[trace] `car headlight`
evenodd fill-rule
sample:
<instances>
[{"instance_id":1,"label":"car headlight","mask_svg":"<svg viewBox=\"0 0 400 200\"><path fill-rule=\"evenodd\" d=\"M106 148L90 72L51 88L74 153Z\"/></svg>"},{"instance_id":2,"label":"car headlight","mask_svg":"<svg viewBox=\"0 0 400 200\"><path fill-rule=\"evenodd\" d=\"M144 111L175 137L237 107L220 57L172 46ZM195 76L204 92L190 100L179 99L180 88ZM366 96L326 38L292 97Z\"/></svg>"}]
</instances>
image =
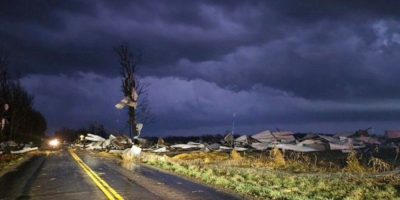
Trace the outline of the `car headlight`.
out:
<instances>
[{"instance_id":1,"label":"car headlight","mask_svg":"<svg viewBox=\"0 0 400 200\"><path fill-rule=\"evenodd\" d=\"M60 143L58 139L53 139L49 141L49 144L51 147L55 147L59 146Z\"/></svg>"}]
</instances>

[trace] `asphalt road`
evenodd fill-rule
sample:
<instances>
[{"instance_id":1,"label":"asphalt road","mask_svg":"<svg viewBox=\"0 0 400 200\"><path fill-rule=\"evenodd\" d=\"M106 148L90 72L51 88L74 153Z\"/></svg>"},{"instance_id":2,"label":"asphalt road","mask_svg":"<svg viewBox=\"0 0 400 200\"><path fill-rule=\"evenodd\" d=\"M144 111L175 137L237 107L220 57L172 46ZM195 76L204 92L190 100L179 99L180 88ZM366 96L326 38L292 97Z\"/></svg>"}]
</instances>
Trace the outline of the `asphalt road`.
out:
<instances>
[{"instance_id":1,"label":"asphalt road","mask_svg":"<svg viewBox=\"0 0 400 200\"><path fill-rule=\"evenodd\" d=\"M108 199L104 192L89 173L81 167L66 149L61 151L47 156L35 157L25 163L15 170L0 177L0 199L97 199ZM161 172L145 166L128 163L118 163L110 159L99 157L90 152L84 151L78 151L77 155L91 170L112 188L124 199L139 199L143 200L148 199L154 200L159 199L171 199L175 200L184 199L206 199L215 200L222 199L226 200L239 198L203 185L195 183L177 176Z\"/></svg>"}]
</instances>

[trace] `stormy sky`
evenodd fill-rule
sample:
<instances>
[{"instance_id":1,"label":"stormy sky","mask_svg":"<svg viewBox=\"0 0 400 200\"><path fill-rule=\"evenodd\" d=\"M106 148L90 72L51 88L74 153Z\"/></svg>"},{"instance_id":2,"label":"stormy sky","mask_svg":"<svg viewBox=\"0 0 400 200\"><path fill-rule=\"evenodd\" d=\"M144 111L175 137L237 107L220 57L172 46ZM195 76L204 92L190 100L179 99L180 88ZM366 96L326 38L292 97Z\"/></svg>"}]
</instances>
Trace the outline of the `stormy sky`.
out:
<instances>
[{"instance_id":1,"label":"stormy sky","mask_svg":"<svg viewBox=\"0 0 400 200\"><path fill-rule=\"evenodd\" d=\"M127 43L133 51L141 51L143 55L139 73L141 81L148 84L148 101L156 121L144 127L143 135L191 135L224 133L231 128L233 113L236 113L236 133L254 133L262 129L323 132L331 133L373 127L372 132L378 134L387 129L400 129L400 1L324 1L318 0L296 1L281 0L261 1L121 1L92 0L76 1L13 0L0 2L0 46L6 50L9 56L11 72L22 76L21 82L35 98L35 108L42 112L48 120L49 133L62 127L78 128L93 122L103 123L111 131L127 131L125 111L116 110L114 106L122 97L120 88L119 63L113 47Z\"/></svg>"}]
</instances>

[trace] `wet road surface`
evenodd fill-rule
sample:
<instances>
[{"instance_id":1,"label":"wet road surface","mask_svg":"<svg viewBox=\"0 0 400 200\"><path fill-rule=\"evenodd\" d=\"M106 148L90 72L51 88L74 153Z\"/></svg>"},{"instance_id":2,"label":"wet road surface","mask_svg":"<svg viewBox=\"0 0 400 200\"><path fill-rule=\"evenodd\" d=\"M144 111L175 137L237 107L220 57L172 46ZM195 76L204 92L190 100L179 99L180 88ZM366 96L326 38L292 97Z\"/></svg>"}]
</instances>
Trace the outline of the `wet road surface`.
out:
<instances>
[{"instance_id":1,"label":"wet road surface","mask_svg":"<svg viewBox=\"0 0 400 200\"><path fill-rule=\"evenodd\" d=\"M0 178L0 199L108 199L104 194L83 169L74 160L71 156L68 151L65 150L48 156L35 157L22 165L16 170L9 173ZM141 165L132 165L131 163L121 164L109 159L99 157L90 152L84 151L78 151L77 154L87 166L88 166L103 180L125 199L172 199L176 200L181 199L207 199L211 200L224 199L239 199L239 198L197 183Z\"/></svg>"}]
</instances>

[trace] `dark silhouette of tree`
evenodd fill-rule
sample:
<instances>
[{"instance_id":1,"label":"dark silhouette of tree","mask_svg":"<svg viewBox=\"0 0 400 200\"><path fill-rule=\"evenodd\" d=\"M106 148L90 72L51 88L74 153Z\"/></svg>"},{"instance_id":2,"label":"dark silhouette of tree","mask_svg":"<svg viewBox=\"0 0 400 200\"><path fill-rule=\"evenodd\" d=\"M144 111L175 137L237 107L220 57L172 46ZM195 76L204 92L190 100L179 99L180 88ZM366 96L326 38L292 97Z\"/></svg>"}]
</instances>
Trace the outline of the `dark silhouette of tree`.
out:
<instances>
[{"instance_id":1,"label":"dark silhouette of tree","mask_svg":"<svg viewBox=\"0 0 400 200\"><path fill-rule=\"evenodd\" d=\"M89 132L85 129L81 129L77 130L66 128L62 128L56 131L55 130L54 136L64 141L69 142L73 142L80 138L78 137L81 135L85 135Z\"/></svg>"},{"instance_id":2,"label":"dark silhouette of tree","mask_svg":"<svg viewBox=\"0 0 400 200\"><path fill-rule=\"evenodd\" d=\"M88 128L86 132L88 133L92 133L93 134L98 135L104 138L108 138L109 136L109 135L106 130L103 124L102 124L95 122L93 123L91 123Z\"/></svg>"},{"instance_id":3,"label":"dark silhouette of tree","mask_svg":"<svg viewBox=\"0 0 400 200\"><path fill-rule=\"evenodd\" d=\"M0 52L0 110L1 118L6 122L4 128L0 128L0 140L15 140L18 142L34 142L39 144L41 139L44 135L45 131L47 128L46 120L41 113L33 109L33 98L21 85L18 79L13 79L8 70L8 62L6 54L4 52Z\"/></svg>"},{"instance_id":4,"label":"dark silhouette of tree","mask_svg":"<svg viewBox=\"0 0 400 200\"><path fill-rule=\"evenodd\" d=\"M56 131L54 135L56 137L68 142L73 142L79 139L80 139L80 135L84 135L85 136L89 133L93 134L98 135L106 139L109 137L110 133L106 130L102 124L95 122L90 124L86 127L83 127L78 129L62 128Z\"/></svg>"}]
</instances>

